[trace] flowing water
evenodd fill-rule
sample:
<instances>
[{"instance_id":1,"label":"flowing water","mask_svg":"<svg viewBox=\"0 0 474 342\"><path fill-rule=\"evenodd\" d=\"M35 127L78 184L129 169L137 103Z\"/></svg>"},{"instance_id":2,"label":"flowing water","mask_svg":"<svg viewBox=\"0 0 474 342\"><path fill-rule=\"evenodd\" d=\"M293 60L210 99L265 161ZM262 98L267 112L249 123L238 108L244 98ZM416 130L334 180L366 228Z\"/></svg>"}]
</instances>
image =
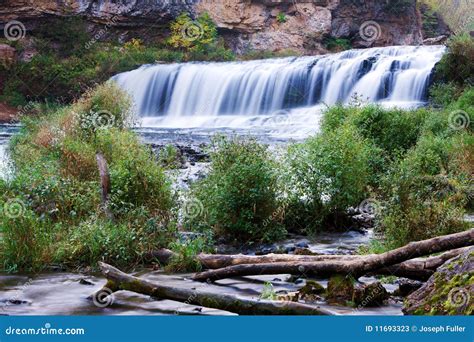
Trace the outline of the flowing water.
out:
<instances>
[{"instance_id":1,"label":"flowing water","mask_svg":"<svg viewBox=\"0 0 474 342\"><path fill-rule=\"evenodd\" d=\"M348 103L357 96L358 101L376 102L385 106L416 107L424 103L433 68L444 52L444 47L391 47L349 51L326 56L287 58L245 62L219 63L199 63L146 65L136 70L116 75L113 79L132 95L142 125L136 129L144 142L154 144L172 143L178 141L193 144L208 141L210 136L216 132L243 134L251 134L266 142L286 142L291 139L302 139L318 131L322 110L327 106L338 102ZM115 295L114 305L105 309L96 307L87 297L106 282L98 275L75 273L54 272L31 275L12 275L0 274L0 314L117 314L133 314L140 315L181 313L186 314L231 314L218 310L206 309L167 300L158 301L134 293L122 292ZM174 286L201 287L205 290L258 298L265 281L272 281L276 291L295 291L304 284L291 282L288 275L250 277L222 280L214 285L198 284L189 280L187 275L167 275L162 272L145 269L135 273L145 278ZM372 235L368 233L350 232L343 234L322 234L308 243L311 250L321 254L354 253L358 246L366 244ZM338 314L401 314L401 302L380 307L355 310L345 307L328 307ZM0 173L6 176L5 147L8 140L18 127L0 124ZM366 283L375 279L363 278ZM387 286L387 290L394 290L393 286ZM320 280L321 284L326 285L326 280ZM321 301L320 306L328 306Z\"/></svg>"},{"instance_id":2,"label":"flowing water","mask_svg":"<svg viewBox=\"0 0 474 342\"><path fill-rule=\"evenodd\" d=\"M433 68L443 55L445 46L398 46L360 50L351 50L332 55L262 60L244 62L164 64L146 65L136 70L117 75L112 78L132 95L143 127L201 133L223 130L250 133L262 137L282 139L300 139L318 131L322 110L328 105L351 102L355 97L366 102L376 102L386 106L414 107L424 103Z\"/></svg>"}]
</instances>

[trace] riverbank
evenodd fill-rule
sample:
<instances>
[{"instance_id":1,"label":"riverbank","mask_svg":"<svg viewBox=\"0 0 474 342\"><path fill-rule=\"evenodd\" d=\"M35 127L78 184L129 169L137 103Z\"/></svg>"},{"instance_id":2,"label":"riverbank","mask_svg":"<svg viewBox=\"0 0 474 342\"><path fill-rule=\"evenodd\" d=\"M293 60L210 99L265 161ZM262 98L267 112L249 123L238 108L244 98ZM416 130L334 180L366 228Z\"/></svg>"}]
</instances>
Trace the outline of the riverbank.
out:
<instances>
[{"instance_id":1,"label":"riverbank","mask_svg":"<svg viewBox=\"0 0 474 342\"><path fill-rule=\"evenodd\" d=\"M6 124L10 123L15 122L18 120L18 112L15 108L8 105L0 102L0 124Z\"/></svg>"}]
</instances>

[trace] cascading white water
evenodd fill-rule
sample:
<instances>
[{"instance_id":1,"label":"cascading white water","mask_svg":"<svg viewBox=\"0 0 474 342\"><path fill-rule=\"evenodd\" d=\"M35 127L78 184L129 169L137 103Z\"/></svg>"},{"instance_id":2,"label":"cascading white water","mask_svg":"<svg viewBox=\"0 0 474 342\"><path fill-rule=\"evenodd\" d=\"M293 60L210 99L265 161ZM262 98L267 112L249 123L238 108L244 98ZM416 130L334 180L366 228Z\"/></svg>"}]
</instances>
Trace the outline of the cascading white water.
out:
<instances>
[{"instance_id":1,"label":"cascading white water","mask_svg":"<svg viewBox=\"0 0 474 342\"><path fill-rule=\"evenodd\" d=\"M347 103L356 95L371 102L381 102L393 105L420 103L424 100L432 69L442 56L445 50L442 46L402 46L357 50L351 50L336 54L322 56L274 59L243 62L215 63L195 63L146 65L136 70L116 75L113 79L132 94L139 114L146 124L164 127L227 127L246 128L270 124L277 125L299 122L307 127L308 115L317 113L321 104Z\"/></svg>"}]
</instances>

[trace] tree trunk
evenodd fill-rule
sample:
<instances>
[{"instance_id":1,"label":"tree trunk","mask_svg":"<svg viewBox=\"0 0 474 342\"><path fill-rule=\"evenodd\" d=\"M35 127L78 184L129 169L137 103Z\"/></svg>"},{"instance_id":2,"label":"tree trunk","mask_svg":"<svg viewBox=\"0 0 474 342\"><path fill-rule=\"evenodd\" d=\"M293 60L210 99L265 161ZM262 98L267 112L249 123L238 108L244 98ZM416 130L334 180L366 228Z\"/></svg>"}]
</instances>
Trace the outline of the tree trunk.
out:
<instances>
[{"instance_id":1,"label":"tree trunk","mask_svg":"<svg viewBox=\"0 0 474 342\"><path fill-rule=\"evenodd\" d=\"M458 248L469 246L474 244L474 228L467 231L420 241L412 242L407 245L388 252L377 255L372 255L346 260L297 261L281 262L271 262L256 264L246 264L236 265L214 270L197 273L192 279L202 281L213 281L221 279L233 277L266 274L283 274L306 275L326 276L334 274L343 274L350 275L356 278L368 273L374 272L380 269L384 269L388 272L391 266L401 263L410 259Z\"/></svg>"},{"instance_id":2,"label":"tree trunk","mask_svg":"<svg viewBox=\"0 0 474 342\"><path fill-rule=\"evenodd\" d=\"M105 263L99 262L99 266L102 272L108 281L105 287L93 296L104 299L102 295L121 290L127 290L147 295L161 299L168 299L195 305L223 310L236 313L242 315L332 315L333 313L317 306L313 306L294 302L263 300L258 300L230 295L218 294L209 289L208 291L200 291L193 289L178 288L173 286L162 285L158 283L146 281L127 274Z\"/></svg>"},{"instance_id":3,"label":"tree trunk","mask_svg":"<svg viewBox=\"0 0 474 342\"><path fill-rule=\"evenodd\" d=\"M110 220L114 220L114 216L109 207L109 196L111 188L110 176L107 163L104 156L100 153L96 153L96 158L100 176L101 186L101 200L103 209L107 216Z\"/></svg>"}]
</instances>

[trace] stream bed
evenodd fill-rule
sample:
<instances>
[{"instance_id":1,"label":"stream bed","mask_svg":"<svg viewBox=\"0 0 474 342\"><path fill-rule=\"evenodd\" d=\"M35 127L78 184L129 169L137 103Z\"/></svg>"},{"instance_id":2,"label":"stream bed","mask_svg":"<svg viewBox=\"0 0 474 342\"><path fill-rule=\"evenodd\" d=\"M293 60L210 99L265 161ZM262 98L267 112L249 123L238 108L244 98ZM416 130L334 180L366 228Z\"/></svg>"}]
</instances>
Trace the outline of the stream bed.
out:
<instances>
[{"instance_id":1,"label":"stream bed","mask_svg":"<svg viewBox=\"0 0 474 342\"><path fill-rule=\"evenodd\" d=\"M135 293L123 291L114 294L112 306L98 307L88 297L102 287L107 281L99 274L86 271L77 273L63 272L43 272L36 274L12 274L0 273L0 315L166 315L175 314L198 315L233 315L229 312L199 307L169 300L157 300ZM160 270L143 268L132 273L148 280L178 287L194 288L215 293L230 294L257 299L261 294L266 282L271 282L276 293L294 292L300 289L307 282L304 277L296 279L287 274L255 276L221 280L213 284L204 284L190 280L190 274L167 274ZM323 233L310 239L305 237L297 237L278 243L277 250L287 249L291 252L295 247L303 247L319 254L355 254L360 246L368 243L374 233L370 228L356 231L349 231L341 233ZM200 132L196 136L189 132L161 129L141 128L137 130L143 141L155 147L178 142L180 146L197 148L209 142L210 132ZM401 315L402 301L391 300L390 304L379 307L366 307L359 309L341 306L330 306L323 302L314 304L329 309L336 314L353 315ZM5 177L6 164L6 145L13 134L19 130L19 126L0 125L0 169ZM188 161L179 173L178 182L186 183L205 168L206 163ZM266 245L253 250L244 251L249 254L262 254L272 252L276 245ZM393 292L398 285L383 284L389 292ZM375 282L375 278L360 278L363 283ZM327 279L316 279L322 285L327 286ZM226 246L222 246L220 252L226 252ZM227 253L235 253L231 249L227 249Z\"/></svg>"}]
</instances>

